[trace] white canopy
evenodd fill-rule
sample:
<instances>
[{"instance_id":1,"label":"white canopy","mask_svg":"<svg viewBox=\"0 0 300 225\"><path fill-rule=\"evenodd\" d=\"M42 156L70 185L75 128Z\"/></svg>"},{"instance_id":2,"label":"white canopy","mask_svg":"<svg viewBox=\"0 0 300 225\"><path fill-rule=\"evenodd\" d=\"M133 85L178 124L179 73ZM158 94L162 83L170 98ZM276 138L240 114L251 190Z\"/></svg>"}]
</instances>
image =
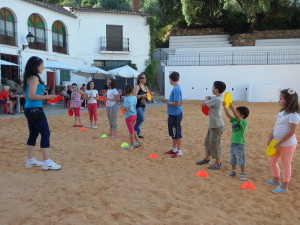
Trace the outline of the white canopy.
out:
<instances>
[{"instance_id":1,"label":"white canopy","mask_svg":"<svg viewBox=\"0 0 300 225\"><path fill-rule=\"evenodd\" d=\"M111 70L107 71L111 74L117 76L128 78L135 78L141 73L127 65L126 65L122 67L121 67Z\"/></svg>"},{"instance_id":2,"label":"white canopy","mask_svg":"<svg viewBox=\"0 0 300 225\"><path fill-rule=\"evenodd\" d=\"M18 65L4 60L0 60L0 65L14 66L20 66Z\"/></svg>"},{"instance_id":3,"label":"white canopy","mask_svg":"<svg viewBox=\"0 0 300 225\"><path fill-rule=\"evenodd\" d=\"M44 63L44 68L47 68L52 70L55 71L59 69L64 70L73 70L78 71L78 68L73 67L56 61L49 61Z\"/></svg>"},{"instance_id":4,"label":"white canopy","mask_svg":"<svg viewBox=\"0 0 300 225\"><path fill-rule=\"evenodd\" d=\"M86 66L81 68L77 71L72 71L72 73L89 78L92 77L94 79L102 79L113 78L115 77L106 71L94 66Z\"/></svg>"}]
</instances>

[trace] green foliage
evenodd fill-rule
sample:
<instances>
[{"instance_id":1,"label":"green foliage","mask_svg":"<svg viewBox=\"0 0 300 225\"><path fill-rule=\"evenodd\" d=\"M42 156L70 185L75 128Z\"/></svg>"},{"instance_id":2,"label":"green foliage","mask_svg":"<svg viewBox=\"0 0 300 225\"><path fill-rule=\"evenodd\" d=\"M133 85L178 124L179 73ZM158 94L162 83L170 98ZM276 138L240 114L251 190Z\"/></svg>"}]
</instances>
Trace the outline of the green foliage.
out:
<instances>
[{"instance_id":1,"label":"green foliage","mask_svg":"<svg viewBox=\"0 0 300 225\"><path fill-rule=\"evenodd\" d=\"M286 16L282 15L277 15L275 16L270 16L266 18L263 22L256 27L257 30L283 30L288 29L290 28L290 24L288 19Z\"/></svg>"},{"instance_id":2,"label":"green foliage","mask_svg":"<svg viewBox=\"0 0 300 225\"><path fill-rule=\"evenodd\" d=\"M101 8L110 9L121 9L130 10L131 8L131 1L129 0L99 0L99 4Z\"/></svg>"},{"instance_id":3,"label":"green foliage","mask_svg":"<svg viewBox=\"0 0 300 225\"><path fill-rule=\"evenodd\" d=\"M98 2L98 0L82 0L81 3L81 7L91 7L95 6Z\"/></svg>"},{"instance_id":4,"label":"green foliage","mask_svg":"<svg viewBox=\"0 0 300 225\"><path fill-rule=\"evenodd\" d=\"M233 10L223 11L223 27L225 31L231 34L241 33L245 33L248 32L250 24L248 22L246 15L241 12Z\"/></svg>"},{"instance_id":5,"label":"green foliage","mask_svg":"<svg viewBox=\"0 0 300 225\"><path fill-rule=\"evenodd\" d=\"M146 76L147 79L146 84L147 86L152 87L154 84L154 74L156 73L157 67L158 62L157 61L149 60L150 61L146 61L146 68L144 72Z\"/></svg>"},{"instance_id":6,"label":"green foliage","mask_svg":"<svg viewBox=\"0 0 300 225\"><path fill-rule=\"evenodd\" d=\"M183 13L185 20L189 25L193 23L212 24L216 24L221 15L221 13L224 7L225 0L181 0Z\"/></svg>"}]
</instances>

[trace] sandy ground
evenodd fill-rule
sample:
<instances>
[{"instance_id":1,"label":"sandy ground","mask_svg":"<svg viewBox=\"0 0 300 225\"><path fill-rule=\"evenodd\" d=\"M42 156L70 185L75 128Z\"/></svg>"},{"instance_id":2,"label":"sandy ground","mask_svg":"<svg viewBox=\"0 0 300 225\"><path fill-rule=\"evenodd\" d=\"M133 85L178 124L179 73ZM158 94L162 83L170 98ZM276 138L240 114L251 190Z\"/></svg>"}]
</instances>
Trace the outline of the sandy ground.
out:
<instances>
[{"instance_id":1,"label":"sandy ground","mask_svg":"<svg viewBox=\"0 0 300 225\"><path fill-rule=\"evenodd\" d=\"M244 182L236 178L225 177L230 170L229 157L230 123L223 112L226 128L222 137L223 165L222 170L212 171L207 169L207 165L199 166L194 163L204 157L203 143L208 124L208 117L201 113L199 101L184 101L183 108L184 117L182 126L184 138L184 156L175 160L162 154L171 148L171 140L167 133L167 116L165 107L148 107L146 114L146 120L143 126L143 146L133 150L125 150L120 147L121 142L128 142L128 133L121 112L118 116L118 137L114 139L99 137L108 131L107 118L103 109L99 111L100 118L98 130L90 129L83 131L71 127L74 118L67 115L49 115L48 120L51 131L51 157L64 167L59 171L43 171L38 167L25 169L25 146L28 130L25 118L0 118L1 139L0 176L0 225L56 224L86 224L105 225L116 224L125 225L130 224L169 225L262 224L267 225L300 224L300 189L300 178L299 145L296 150L292 165L292 177L288 193L274 194L270 191L274 188L263 183L272 176L265 154L267 137L273 126L279 108L277 103L257 103L235 102L235 106L242 105L249 107L248 129L246 134L248 167L246 172L248 180L256 186L256 190L244 190L239 188ZM204 169L210 176L206 178L200 178L194 174ZM86 125L88 120L87 112L83 112L82 119ZM160 156L155 159L146 159L152 152ZM37 147L36 157L41 160L41 152Z\"/></svg>"}]
</instances>

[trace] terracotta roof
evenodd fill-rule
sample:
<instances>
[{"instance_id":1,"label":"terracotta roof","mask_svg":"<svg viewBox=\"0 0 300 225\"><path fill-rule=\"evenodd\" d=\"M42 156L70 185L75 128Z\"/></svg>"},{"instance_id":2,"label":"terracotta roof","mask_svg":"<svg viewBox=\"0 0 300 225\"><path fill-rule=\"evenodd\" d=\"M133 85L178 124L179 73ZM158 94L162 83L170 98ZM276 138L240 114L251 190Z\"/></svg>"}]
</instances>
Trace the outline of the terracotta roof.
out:
<instances>
[{"instance_id":1,"label":"terracotta roof","mask_svg":"<svg viewBox=\"0 0 300 225\"><path fill-rule=\"evenodd\" d=\"M71 11L86 12L106 13L119 14L137 15L144 16L150 16L150 14L140 12L136 12L129 10L113 9L95 8L76 7L73 7L72 6Z\"/></svg>"},{"instance_id":2,"label":"terracotta roof","mask_svg":"<svg viewBox=\"0 0 300 225\"><path fill-rule=\"evenodd\" d=\"M61 13L65 15L70 16L76 18L78 17L72 13L64 8L63 6L59 5L52 4L40 1L34 0L22 0L39 6L46 8L50 10L57 11L55 12Z\"/></svg>"}]
</instances>

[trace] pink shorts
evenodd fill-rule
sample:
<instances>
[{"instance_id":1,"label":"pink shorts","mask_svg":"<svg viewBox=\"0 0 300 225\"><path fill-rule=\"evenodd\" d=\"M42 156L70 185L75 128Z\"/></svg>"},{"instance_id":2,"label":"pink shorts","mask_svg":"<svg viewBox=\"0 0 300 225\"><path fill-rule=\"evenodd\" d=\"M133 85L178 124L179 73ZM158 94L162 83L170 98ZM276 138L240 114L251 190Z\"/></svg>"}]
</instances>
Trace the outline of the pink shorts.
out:
<instances>
[{"instance_id":1,"label":"pink shorts","mask_svg":"<svg viewBox=\"0 0 300 225\"><path fill-rule=\"evenodd\" d=\"M135 130L134 131L134 127L136 120L137 116L135 115L133 115L127 118L125 118L125 120L129 133L130 134L134 134Z\"/></svg>"},{"instance_id":2,"label":"pink shorts","mask_svg":"<svg viewBox=\"0 0 300 225\"><path fill-rule=\"evenodd\" d=\"M72 108L74 112L75 116L80 116L80 111L81 107L76 107L78 108Z\"/></svg>"}]
</instances>

